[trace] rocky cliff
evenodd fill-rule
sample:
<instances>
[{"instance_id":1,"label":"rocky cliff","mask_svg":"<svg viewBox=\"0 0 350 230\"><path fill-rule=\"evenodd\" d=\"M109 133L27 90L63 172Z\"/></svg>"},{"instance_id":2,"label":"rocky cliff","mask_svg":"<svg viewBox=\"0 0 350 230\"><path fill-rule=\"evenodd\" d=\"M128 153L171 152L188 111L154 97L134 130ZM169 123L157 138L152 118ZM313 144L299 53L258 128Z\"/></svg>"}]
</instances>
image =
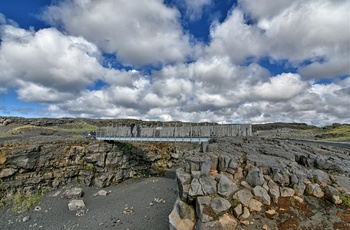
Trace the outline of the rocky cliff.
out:
<instances>
[{"instance_id":1,"label":"rocky cliff","mask_svg":"<svg viewBox=\"0 0 350 230\"><path fill-rule=\"evenodd\" d=\"M194 149L198 148L198 144L180 144L175 147L173 143L166 144L154 143L143 144L133 143L109 143L83 139L72 141L58 141L43 143L31 143L21 142L0 144L0 198L2 202L7 202L16 192L27 193L32 193L44 189L50 189L57 188L70 182L75 181L87 186L107 187L112 183L116 183L130 178L143 176L158 175L174 165L180 162L184 154L190 153Z\"/></svg>"}]
</instances>

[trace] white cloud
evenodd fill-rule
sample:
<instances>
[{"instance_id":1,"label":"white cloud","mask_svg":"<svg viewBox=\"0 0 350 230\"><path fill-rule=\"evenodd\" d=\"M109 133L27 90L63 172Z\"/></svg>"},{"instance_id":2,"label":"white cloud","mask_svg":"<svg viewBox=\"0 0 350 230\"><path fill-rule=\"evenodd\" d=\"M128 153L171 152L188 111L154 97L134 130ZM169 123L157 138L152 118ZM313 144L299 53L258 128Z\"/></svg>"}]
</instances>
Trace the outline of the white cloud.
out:
<instances>
[{"instance_id":1,"label":"white cloud","mask_svg":"<svg viewBox=\"0 0 350 230\"><path fill-rule=\"evenodd\" d=\"M17 91L20 100L30 102L42 102L49 103L63 101L70 98L74 97L73 93L67 92L59 92L58 90L51 88L46 87L35 83L19 81L18 86L20 87Z\"/></svg>"},{"instance_id":2,"label":"white cloud","mask_svg":"<svg viewBox=\"0 0 350 230\"><path fill-rule=\"evenodd\" d=\"M259 84L252 87L253 93L259 98L257 99L276 101L284 100L285 101L290 99L294 97L305 90L307 86L306 82L302 81L300 76L296 74L286 73L288 74L283 74L275 76L271 78L266 82L259 83Z\"/></svg>"},{"instance_id":3,"label":"white cloud","mask_svg":"<svg viewBox=\"0 0 350 230\"><path fill-rule=\"evenodd\" d=\"M106 52L111 53L116 53L123 63L134 65L154 64L184 61L191 53L192 49L189 42L189 36L183 33L179 20L180 14L176 8L170 8L164 5L162 0L144 0L140 1L132 0L125 1L103 0L98 1L84 0L66 0L61 2L56 6L52 6L48 7L44 14L44 18L53 25L61 26L72 35L81 36L95 43Z\"/></svg>"},{"instance_id":4,"label":"white cloud","mask_svg":"<svg viewBox=\"0 0 350 230\"><path fill-rule=\"evenodd\" d=\"M190 46L189 37L183 33L179 20L180 15L176 8L166 7L161 0L141 1L119 1L65 0L47 9L45 16L53 24L66 31L62 32L55 28L49 28L36 31L22 29L9 25L10 21L0 14L0 32L0 94L8 93L8 89L16 89L20 100L31 102L40 102L48 105L46 116L66 116L120 118L135 118L148 120L217 121L231 120L238 123L252 122L256 123L281 121L292 122L306 122L311 124L324 125L335 122L350 123L350 81L348 65L349 61L349 35L346 11L348 3L340 0L334 1L280 1L276 3L270 0L252 1L240 1L223 23L213 22L210 33L211 39L203 54L199 43ZM266 57L275 62L284 61L298 69L298 73L282 73L275 76L257 63L261 57ZM123 63L132 64L128 70L101 67L102 57L100 51L116 53ZM209 0L186 1L188 9L192 9L194 17L211 4ZM160 64L158 71L144 73L135 65ZM331 84L316 84L318 78L328 77L346 75L341 78L334 78ZM190 63L185 60L190 55L194 58Z\"/></svg>"},{"instance_id":5,"label":"white cloud","mask_svg":"<svg viewBox=\"0 0 350 230\"><path fill-rule=\"evenodd\" d=\"M349 23L350 19L349 12L349 1L312 0L308 1L279 1L279 2L267 0L260 1L256 0L252 1L241 0L240 3L240 8L235 8L223 23L213 23L211 30L211 42L207 49L208 55L227 55L234 63L240 63L247 58L252 58L256 60L266 56L277 61L288 61L293 65L300 70L300 74L308 78L317 78L332 77L342 75L349 75L350 30ZM252 23L247 21L247 16L252 16Z\"/></svg>"},{"instance_id":6,"label":"white cloud","mask_svg":"<svg viewBox=\"0 0 350 230\"><path fill-rule=\"evenodd\" d=\"M247 25L244 19L244 14L240 9L235 8L225 21L221 24L217 22L213 24L210 31L211 41L210 45L207 49L208 54L211 56L215 55L228 56L231 58L231 61L238 63L242 61L246 58L252 56L259 56L263 55L266 49L264 45L264 41L260 29L255 26Z\"/></svg>"},{"instance_id":7,"label":"white cloud","mask_svg":"<svg viewBox=\"0 0 350 230\"><path fill-rule=\"evenodd\" d=\"M19 87L18 92L21 98L27 101L31 101L50 102L63 100L73 96L87 86L93 84L96 80L101 78L101 74L103 74L103 69L98 62L99 52L96 46L79 37L67 36L53 28L43 29L36 32L32 32L12 26L6 25L1 27L1 36L2 40L0 48L0 73L1 77L0 82L4 87Z\"/></svg>"}]
</instances>

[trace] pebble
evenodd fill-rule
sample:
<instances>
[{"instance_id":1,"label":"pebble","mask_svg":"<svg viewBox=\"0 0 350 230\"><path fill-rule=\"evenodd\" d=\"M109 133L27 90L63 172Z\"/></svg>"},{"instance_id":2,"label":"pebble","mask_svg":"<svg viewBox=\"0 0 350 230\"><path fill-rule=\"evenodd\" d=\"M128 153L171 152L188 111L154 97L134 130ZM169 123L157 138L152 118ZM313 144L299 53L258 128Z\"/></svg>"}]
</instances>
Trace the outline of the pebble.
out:
<instances>
[{"instance_id":1,"label":"pebble","mask_svg":"<svg viewBox=\"0 0 350 230\"><path fill-rule=\"evenodd\" d=\"M277 212L273 209L269 209L271 210L267 210L266 213L270 215L273 215Z\"/></svg>"}]
</instances>

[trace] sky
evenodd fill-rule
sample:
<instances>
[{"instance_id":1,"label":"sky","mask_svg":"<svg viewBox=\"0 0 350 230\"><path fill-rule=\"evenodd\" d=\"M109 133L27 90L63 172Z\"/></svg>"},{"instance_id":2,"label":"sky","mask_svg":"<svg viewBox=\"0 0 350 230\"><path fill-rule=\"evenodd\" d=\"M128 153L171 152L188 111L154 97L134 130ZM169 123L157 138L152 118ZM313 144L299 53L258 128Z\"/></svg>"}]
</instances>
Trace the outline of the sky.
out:
<instances>
[{"instance_id":1,"label":"sky","mask_svg":"<svg viewBox=\"0 0 350 230\"><path fill-rule=\"evenodd\" d=\"M246 123L299 122L320 126L336 123L350 123L350 0L189 0L2 0L0 4L0 116L43 117L135 118L143 120Z\"/></svg>"}]
</instances>

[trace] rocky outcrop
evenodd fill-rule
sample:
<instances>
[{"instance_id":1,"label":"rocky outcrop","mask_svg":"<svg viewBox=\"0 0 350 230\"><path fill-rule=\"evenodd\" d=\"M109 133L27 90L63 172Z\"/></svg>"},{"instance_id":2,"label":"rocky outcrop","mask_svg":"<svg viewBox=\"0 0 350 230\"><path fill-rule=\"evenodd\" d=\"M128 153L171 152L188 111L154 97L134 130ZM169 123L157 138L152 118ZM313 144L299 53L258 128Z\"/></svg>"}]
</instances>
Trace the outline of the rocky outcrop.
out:
<instances>
[{"instance_id":1,"label":"rocky outcrop","mask_svg":"<svg viewBox=\"0 0 350 230\"><path fill-rule=\"evenodd\" d=\"M304 200L312 197L323 202L323 196L336 207L342 203L340 196L349 197L350 167L350 150L344 149L330 148L316 144L306 144L292 143L288 141L268 140L257 138L223 138L209 144L206 152L187 158L184 168L177 169L176 174L179 191L179 200L193 207L196 211L196 223L194 229L198 230L211 229L235 229L240 226L254 225L254 216L268 215L273 216L277 213L282 213L286 210L277 208L284 202L297 202L307 207ZM277 216L273 221L267 218L266 225L262 225L256 229L273 229L281 227L284 220L279 220ZM324 223L317 219L314 226L318 226L334 228L338 219ZM301 221L304 215L299 215L291 229L298 228L298 217ZM320 158L327 159L327 163L318 163ZM325 170L325 165L331 170Z\"/></svg>"},{"instance_id":2,"label":"rocky outcrop","mask_svg":"<svg viewBox=\"0 0 350 230\"><path fill-rule=\"evenodd\" d=\"M143 144L139 143L121 143L119 142L111 143L87 140L78 140L76 141L60 141L44 143L28 143L2 144L0 147L0 189L1 201L5 201L17 192L27 192L31 193L38 190L57 188L70 182L75 181L87 186L105 187L132 177L156 175L163 173L167 169L170 164L174 165L179 163L183 157L185 151L189 153L194 149L199 148L198 144L188 144L178 145L176 149L172 144L165 145L153 143ZM177 158L171 156L176 152Z\"/></svg>"}]
</instances>

